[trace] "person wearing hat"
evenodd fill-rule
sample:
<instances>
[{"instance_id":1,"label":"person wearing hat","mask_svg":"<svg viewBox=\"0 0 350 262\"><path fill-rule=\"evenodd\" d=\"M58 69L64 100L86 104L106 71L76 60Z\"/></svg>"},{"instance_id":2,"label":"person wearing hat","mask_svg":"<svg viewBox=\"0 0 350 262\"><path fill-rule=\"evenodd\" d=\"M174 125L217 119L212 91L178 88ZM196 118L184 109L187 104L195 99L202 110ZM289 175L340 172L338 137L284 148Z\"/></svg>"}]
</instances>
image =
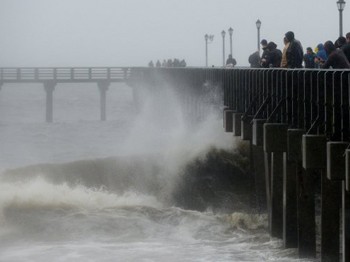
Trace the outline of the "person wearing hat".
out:
<instances>
[{"instance_id":1,"label":"person wearing hat","mask_svg":"<svg viewBox=\"0 0 350 262\"><path fill-rule=\"evenodd\" d=\"M287 61L286 67L289 68L302 68L303 56L303 50L301 44L298 40L296 40L293 32L292 31L288 31L285 35L286 40L289 44L288 48L286 51L286 63Z\"/></svg>"}]
</instances>

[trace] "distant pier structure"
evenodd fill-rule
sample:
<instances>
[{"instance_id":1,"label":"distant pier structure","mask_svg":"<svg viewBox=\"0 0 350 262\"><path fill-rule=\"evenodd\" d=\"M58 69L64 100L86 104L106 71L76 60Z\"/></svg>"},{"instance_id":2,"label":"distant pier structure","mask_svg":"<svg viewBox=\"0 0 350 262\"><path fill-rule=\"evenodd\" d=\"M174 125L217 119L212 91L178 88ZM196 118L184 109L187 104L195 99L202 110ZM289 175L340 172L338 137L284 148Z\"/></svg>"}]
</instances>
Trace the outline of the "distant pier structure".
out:
<instances>
[{"instance_id":1,"label":"distant pier structure","mask_svg":"<svg viewBox=\"0 0 350 262\"><path fill-rule=\"evenodd\" d=\"M131 75L131 69L124 67L84 67L74 68L56 67L54 68L0 68L0 87L7 83L42 83L46 94L46 111L45 118L47 122L53 122L53 117L54 91L57 84L64 83L96 83L100 92L100 119L105 122L106 118L106 101L107 91L111 83L120 82L127 82Z\"/></svg>"}]
</instances>

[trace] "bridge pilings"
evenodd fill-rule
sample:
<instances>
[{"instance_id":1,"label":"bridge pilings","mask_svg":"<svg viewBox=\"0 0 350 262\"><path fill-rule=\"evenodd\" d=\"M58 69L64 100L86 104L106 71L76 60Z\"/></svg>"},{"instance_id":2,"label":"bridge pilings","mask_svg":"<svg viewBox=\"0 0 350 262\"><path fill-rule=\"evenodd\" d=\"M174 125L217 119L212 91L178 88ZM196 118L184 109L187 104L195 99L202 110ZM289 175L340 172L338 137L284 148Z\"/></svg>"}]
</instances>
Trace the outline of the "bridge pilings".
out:
<instances>
[{"instance_id":1,"label":"bridge pilings","mask_svg":"<svg viewBox=\"0 0 350 262\"><path fill-rule=\"evenodd\" d=\"M100 93L100 120L102 121L106 121L106 116L107 92L109 88L110 84L110 82L105 81L101 81L97 83Z\"/></svg>"},{"instance_id":2,"label":"bridge pilings","mask_svg":"<svg viewBox=\"0 0 350 262\"><path fill-rule=\"evenodd\" d=\"M274 123L265 123L263 127L264 129L264 140L263 138L264 146L264 153L271 153L270 170L266 170L271 172L270 175L271 182L269 182L271 186L270 191L270 198L271 203L269 213L270 232L272 237L283 238L283 161L284 155L287 150L287 131L288 125L284 124Z\"/></svg>"},{"instance_id":3,"label":"bridge pilings","mask_svg":"<svg viewBox=\"0 0 350 262\"><path fill-rule=\"evenodd\" d=\"M50 123L53 122L53 93L55 89L55 87L57 83L53 81L48 81L43 83L46 94L46 114L45 116L46 122Z\"/></svg>"},{"instance_id":4,"label":"bridge pilings","mask_svg":"<svg viewBox=\"0 0 350 262\"><path fill-rule=\"evenodd\" d=\"M345 180L342 183L342 252L343 257L342 261L345 262L349 262L350 260L350 192L346 190Z\"/></svg>"},{"instance_id":5,"label":"bridge pilings","mask_svg":"<svg viewBox=\"0 0 350 262\"><path fill-rule=\"evenodd\" d=\"M339 197L342 192L339 182L331 181L330 176L334 180L340 171L332 168L341 164L335 160L335 154L344 154L347 144L341 144L341 148L336 150L340 143L327 144L326 136L312 135L305 135L304 129L290 129L287 124L265 123L267 119L252 119L233 112L231 120L233 124L232 132L237 136L234 131L239 125L235 118L242 117L241 125L241 140L252 140L253 148L254 169L257 194L262 187L258 180L262 177L266 196L266 201L269 220L269 228L271 236L283 239L284 247L289 248L297 248L300 258L316 257L316 231L317 225L315 200L316 192L316 181L321 179L322 185L320 214L322 223L320 227L321 239L321 253L322 261L339 261L339 231L340 221L338 204L341 203ZM343 208L344 228L346 229L349 214L345 211L349 209ZM346 255L345 247L348 240L346 232L343 231L344 255ZM346 190L346 185L344 181L343 199L347 199L349 194ZM343 156L343 166L345 169L345 160ZM343 200L343 205L349 204ZM327 145L329 149L327 155ZM326 173L327 169L331 170Z\"/></svg>"},{"instance_id":6,"label":"bridge pilings","mask_svg":"<svg viewBox=\"0 0 350 262\"><path fill-rule=\"evenodd\" d=\"M298 207L297 203L298 195L298 186L299 184L298 175L301 169L301 161L302 163L301 153L302 135L306 132L301 129L287 129L287 152L284 156L283 163L283 242L285 248L298 248Z\"/></svg>"}]
</instances>

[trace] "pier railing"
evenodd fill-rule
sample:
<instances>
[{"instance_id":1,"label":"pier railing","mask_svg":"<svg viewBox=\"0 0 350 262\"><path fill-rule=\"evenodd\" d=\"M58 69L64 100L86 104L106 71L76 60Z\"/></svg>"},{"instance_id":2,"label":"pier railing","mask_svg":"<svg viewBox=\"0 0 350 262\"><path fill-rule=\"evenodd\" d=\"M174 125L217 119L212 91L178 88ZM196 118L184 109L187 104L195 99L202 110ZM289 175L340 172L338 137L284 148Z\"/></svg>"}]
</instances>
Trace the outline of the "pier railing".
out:
<instances>
[{"instance_id":1,"label":"pier railing","mask_svg":"<svg viewBox=\"0 0 350 262\"><path fill-rule=\"evenodd\" d=\"M162 68L156 69L140 68L132 70L142 72L142 81L157 84L153 81L163 81L180 89L184 89L188 92L201 94L203 90L203 84L208 81L221 86L224 92L223 103L224 107L237 113L243 113L243 117L250 117L250 119L266 119L266 123L286 123L291 128L304 129L307 134L324 134L331 140L349 141L350 118L349 97L349 87L350 70L269 69L237 68L233 69L213 68Z\"/></svg>"},{"instance_id":2,"label":"pier railing","mask_svg":"<svg viewBox=\"0 0 350 262\"><path fill-rule=\"evenodd\" d=\"M4 83L17 82L37 82L54 81L59 83L66 82L94 82L102 80L112 82L117 82L124 81L130 78L131 72L131 68L119 67L79 67L75 68L56 67L52 68L0 68L0 82Z\"/></svg>"},{"instance_id":3,"label":"pier railing","mask_svg":"<svg viewBox=\"0 0 350 262\"><path fill-rule=\"evenodd\" d=\"M224 105L228 108L238 112L244 113L244 116L250 116L254 119L266 119L266 123L287 123L290 128L304 129L307 134L325 134L329 140L349 141L349 84L350 70L313 70L259 69L237 69L231 71L229 78L225 78L223 83L224 89ZM232 80L236 83L231 84Z\"/></svg>"}]
</instances>

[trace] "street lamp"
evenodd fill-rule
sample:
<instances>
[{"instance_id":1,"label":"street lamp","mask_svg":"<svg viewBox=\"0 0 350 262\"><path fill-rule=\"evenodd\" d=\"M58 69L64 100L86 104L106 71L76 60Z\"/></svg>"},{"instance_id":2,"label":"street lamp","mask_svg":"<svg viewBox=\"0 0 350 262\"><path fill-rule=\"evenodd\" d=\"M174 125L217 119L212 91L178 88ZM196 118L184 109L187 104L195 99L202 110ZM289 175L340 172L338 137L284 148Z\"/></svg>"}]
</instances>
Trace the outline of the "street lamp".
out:
<instances>
[{"instance_id":1,"label":"street lamp","mask_svg":"<svg viewBox=\"0 0 350 262\"><path fill-rule=\"evenodd\" d=\"M256 21L257 35L257 44L259 55L260 57L260 33L261 21L259 19Z\"/></svg>"},{"instance_id":2,"label":"street lamp","mask_svg":"<svg viewBox=\"0 0 350 262\"><path fill-rule=\"evenodd\" d=\"M214 35L211 35L205 34L204 39L205 37L205 51L206 63L206 67L208 67L208 44L212 42L214 38Z\"/></svg>"},{"instance_id":3,"label":"street lamp","mask_svg":"<svg viewBox=\"0 0 350 262\"><path fill-rule=\"evenodd\" d=\"M343 18L342 13L345 7L346 2L343 0L339 0L337 1L337 5L339 12L339 36L343 36Z\"/></svg>"},{"instance_id":4,"label":"street lamp","mask_svg":"<svg viewBox=\"0 0 350 262\"><path fill-rule=\"evenodd\" d=\"M230 27L228 30L230 38L230 53L232 56L232 38L233 32L234 30Z\"/></svg>"},{"instance_id":5,"label":"street lamp","mask_svg":"<svg viewBox=\"0 0 350 262\"><path fill-rule=\"evenodd\" d=\"M225 38L226 32L223 30L221 33L223 40L223 66L225 66Z\"/></svg>"}]
</instances>

